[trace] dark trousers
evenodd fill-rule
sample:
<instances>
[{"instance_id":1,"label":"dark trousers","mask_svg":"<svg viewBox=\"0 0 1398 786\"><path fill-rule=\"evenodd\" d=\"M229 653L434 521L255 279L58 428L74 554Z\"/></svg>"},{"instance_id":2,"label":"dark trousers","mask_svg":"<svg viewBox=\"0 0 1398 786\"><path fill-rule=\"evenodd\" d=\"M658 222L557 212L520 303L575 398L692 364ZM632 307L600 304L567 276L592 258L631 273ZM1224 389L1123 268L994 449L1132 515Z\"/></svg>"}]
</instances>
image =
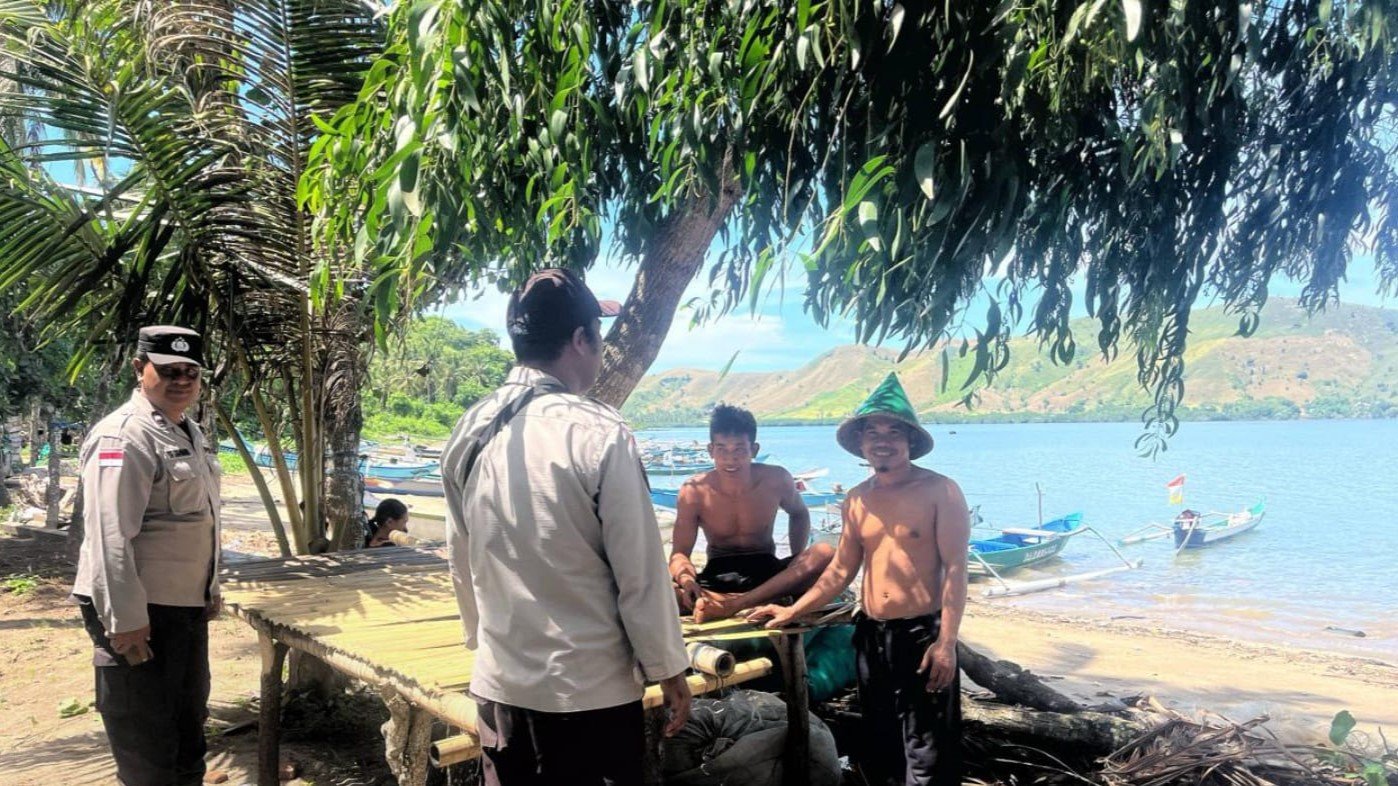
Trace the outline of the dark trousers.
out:
<instances>
[{"instance_id":1,"label":"dark trousers","mask_svg":"<svg viewBox=\"0 0 1398 786\"><path fill-rule=\"evenodd\" d=\"M485 786L641 786L645 750L643 709L640 701L604 709L566 713L539 712L476 698L478 709L478 733L483 753L483 772Z\"/></svg>"},{"instance_id":2,"label":"dark trousers","mask_svg":"<svg viewBox=\"0 0 1398 786\"><path fill-rule=\"evenodd\" d=\"M867 739L861 769L871 786L945 786L960 785L962 769L959 670L948 688L934 693L927 692L927 675L917 672L927 648L937 640L940 630L940 613L922 617L881 621L858 614L854 636L859 693Z\"/></svg>"},{"instance_id":3,"label":"dark trousers","mask_svg":"<svg viewBox=\"0 0 1398 786\"><path fill-rule=\"evenodd\" d=\"M208 652L208 627L203 608L148 605L153 659L136 666L128 666L124 658L111 649L107 634L91 602L79 600L85 627L93 642L97 709L101 715L116 765L118 780L124 786L182 786L203 782L206 746L203 729L210 687Z\"/></svg>"}]
</instances>

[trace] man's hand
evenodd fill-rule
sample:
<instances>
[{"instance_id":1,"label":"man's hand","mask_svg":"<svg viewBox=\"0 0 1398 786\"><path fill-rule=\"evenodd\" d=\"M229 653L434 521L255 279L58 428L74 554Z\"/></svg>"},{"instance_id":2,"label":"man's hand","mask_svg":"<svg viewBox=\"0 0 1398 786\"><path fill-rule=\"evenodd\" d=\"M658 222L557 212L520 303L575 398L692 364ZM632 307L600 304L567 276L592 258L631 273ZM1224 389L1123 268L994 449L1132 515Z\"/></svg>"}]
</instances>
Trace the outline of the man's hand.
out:
<instances>
[{"instance_id":1,"label":"man's hand","mask_svg":"<svg viewBox=\"0 0 1398 786\"><path fill-rule=\"evenodd\" d=\"M113 650L124 657L129 665L137 665L153 658L153 653L148 644L150 637L150 626L148 625L133 631L113 634L109 636L109 641Z\"/></svg>"},{"instance_id":2,"label":"man's hand","mask_svg":"<svg viewBox=\"0 0 1398 786\"><path fill-rule=\"evenodd\" d=\"M918 673L928 675L927 692L934 692L943 690L950 686L958 668L955 643L951 642L945 644L938 640L928 647L923 657Z\"/></svg>"},{"instance_id":3,"label":"man's hand","mask_svg":"<svg viewBox=\"0 0 1398 786\"><path fill-rule=\"evenodd\" d=\"M695 603L702 593L702 588L694 577L683 577L676 583L677 589L677 596L681 609L686 612L693 612Z\"/></svg>"},{"instance_id":4,"label":"man's hand","mask_svg":"<svg viewBox=\"0 0 1398 786\"><path fill-rule=\"evenodd\" d=\"M690 688L686 680L686 672L682 671L675 676L661 680L659 684L661 688L665 706L667 710L668 718L663 731L665 737L672 737L683 727L689 718L692 699Z\"/></svg>"},{"instance_id":5,"label":"man's hand","mask_svg":"<svg viewBox=\"0 0 1398 786\"><path fill-rule=\"evenodd\" d=\"M217 618L222 613L223 607L223 603L221 595L216 595L206 602L204 614L205 621L211 621Z\"/></svg>"},{"instance_id":6,"label":"man's hand","mask_svg":"<svg viewBox=\"0 0 1398 786\"><path fill-rule=\"evenodd\" d=\"M774 604L767 604L750 609L744 616L747 621L755 623L766 620L764 627L768 629L776 629L791 624L795 617L793 607Z\"/></svg>"}]
</instances>

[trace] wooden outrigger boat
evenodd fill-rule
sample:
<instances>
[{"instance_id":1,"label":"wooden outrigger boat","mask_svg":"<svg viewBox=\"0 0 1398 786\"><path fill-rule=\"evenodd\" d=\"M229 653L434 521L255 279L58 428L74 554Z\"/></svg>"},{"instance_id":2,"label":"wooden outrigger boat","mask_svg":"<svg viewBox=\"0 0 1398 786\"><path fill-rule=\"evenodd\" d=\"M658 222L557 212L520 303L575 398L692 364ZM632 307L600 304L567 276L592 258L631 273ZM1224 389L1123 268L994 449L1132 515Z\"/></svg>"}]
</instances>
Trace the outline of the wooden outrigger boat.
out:
<instances>
[{"instance_id":1,"label":"wooden outrigger boat","mask_svg":"<svg viewBox=\"0 0 1398 786\"><path fill-rule=\"evenodd\" d=\"M1200 548L1226 540L1253 529L1260 524L1265 515L1265 501L1260 500L1250 507L1234 513L1201 513L1190 510L1183 511L1173 522L1172 532L1177 549L1193 549Z\"/></svg>"},{"instance_id":2,"label":"wooden outrigger boat","mask_svg":"<svg viewBox=\"0 0 1398 786\"><path fill-rule=\"evenodd\" d=\"M1185 549L1198 549L1226 540L1253 529L1261 523L1266 511L1265 501L1259 500L1250 507L1234 513L1183 511L1168 525L1153 523L1139 529L1117 541L1122 546L1169 537L1173 537L1177 553Z\"/></svg>"},{"instance_id":3,"label":"wooden outrigger boat","mask_svg":"<svg viewBox=\"0 0 1398 786\"><path fill-rule=\"evenodd\" d=\"M1057 556L1067 544L1070 537L1083 528L1082 513L1076 512L1048 522L1035 529L1008 528L1000 530L1000 534L990 538L972 538L969 545L971 558L968 562L968 570L971 575L989 575L993 572L1005 572L1044 562Z\"/></svg>"},{"instance_id":4,"label":"wooden outrigger boat","mask_svg":"<svg viewBox=\"0 0 1398 786\"><path fill-rule=\"evenodd\" d=\"M992 538L971 538L968 554L968 573L972 576L988 577L997 584L983 591L986 597L1025 594L1062 587L1074 583L1097 578L1140 567L1141 560L1131 561L1094 529L1085 525L1080 511L1044 523L1033 529L1003 528ZM1066 546L1070 538L1083 533L1089 533L1104 543L1122 562L1119 566L1077 574L1024 582L1009 583L1001 574L1046 562L1057 556ZM977 524L981 520L978 510L973 515Z\"/></svg>"}]
</instances>

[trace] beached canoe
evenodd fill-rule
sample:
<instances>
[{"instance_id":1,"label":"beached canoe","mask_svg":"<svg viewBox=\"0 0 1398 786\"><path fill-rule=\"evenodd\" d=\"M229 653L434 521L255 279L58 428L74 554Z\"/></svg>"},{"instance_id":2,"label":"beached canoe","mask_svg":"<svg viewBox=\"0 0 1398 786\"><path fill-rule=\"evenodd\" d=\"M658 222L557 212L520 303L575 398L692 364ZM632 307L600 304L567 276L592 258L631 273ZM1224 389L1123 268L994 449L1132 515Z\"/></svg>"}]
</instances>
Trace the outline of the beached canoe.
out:
<instances>
[{"instance_id":1,"label":"beached canoe","mask_svg":"<svg viewBox=\"0 0 1398 786\"><path fill-rule=\"evenodd\" d=\"M1259 501L1249 508L1233 513L1202 513L1190 510L1183 511L1173 522L1174 541L1177 549L1193 549L1200 548L1226 540L1253 529L1260 524L1265 515L1265 501Z\"/></svg>"},{"instance_id":2,"label":"beached canoe","mask_svg":"<svg viewBox=\"0 0 1398 786\"><path fill-rule=\"evenodd\" d=\"M1067 544L1069 538L1083 527L1082 513L1077 512L1047 522L1035 529L1006 528L999 530L1000 534L990 538L973 538L970 542L970 557L967 570L973 575L988 575L992 572L1000 573L1021 568L1043 562L1057 556Z\"/></svg>"},{"instance_id":3,"label":"beached canoe","mask_svg":"<svg viewBox=\"0 0 1398 786\"><path fill-rule=\"evenodd\" d=\"M431 497L444 497L444 490L440 475L430 475L418 478L396 480L365 476L365 488L381 496L405 495Z\"/></svg>"}]
</instances>

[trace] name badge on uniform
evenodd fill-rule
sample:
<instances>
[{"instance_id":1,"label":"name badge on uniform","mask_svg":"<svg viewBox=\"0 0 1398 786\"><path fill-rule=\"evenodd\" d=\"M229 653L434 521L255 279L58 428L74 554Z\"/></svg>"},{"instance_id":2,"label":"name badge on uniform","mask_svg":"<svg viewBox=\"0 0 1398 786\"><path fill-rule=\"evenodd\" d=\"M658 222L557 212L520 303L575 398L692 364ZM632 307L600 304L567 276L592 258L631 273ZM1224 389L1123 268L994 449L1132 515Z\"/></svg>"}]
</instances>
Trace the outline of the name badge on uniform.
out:
<instances>
[{"instance_id":1,"label":"name badge on uniform","mask_svg":"<svg viewBox=\"0 0 1398 786\"><path fill-rule=\"evenodd\" d=\"M190 457L192 454L190 450L186 448L174 448L165 451L163 455L166 458L172 459Z\"/></svg>"}]
</instances>

